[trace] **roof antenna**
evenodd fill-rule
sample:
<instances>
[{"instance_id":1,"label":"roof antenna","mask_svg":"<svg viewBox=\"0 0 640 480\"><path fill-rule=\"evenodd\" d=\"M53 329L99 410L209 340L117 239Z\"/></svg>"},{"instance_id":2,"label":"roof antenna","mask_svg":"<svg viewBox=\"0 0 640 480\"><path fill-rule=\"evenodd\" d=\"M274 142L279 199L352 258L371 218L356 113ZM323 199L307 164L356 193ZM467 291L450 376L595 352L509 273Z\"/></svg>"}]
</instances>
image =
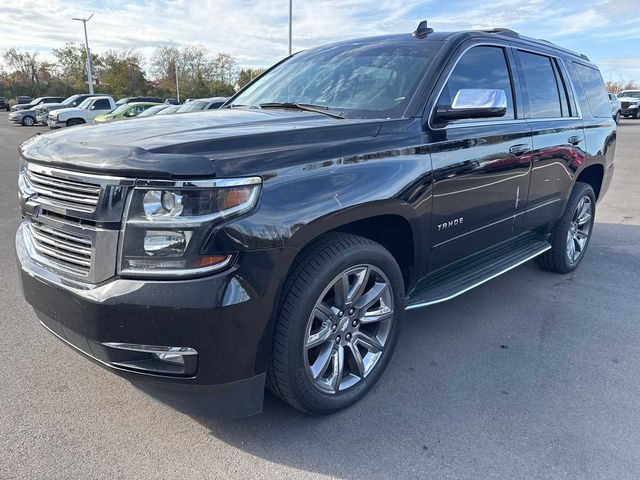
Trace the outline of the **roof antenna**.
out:
<instances>
[{"instance_id":1,"label":"roof antenna","mask_svg":"<svg viewBox=\"0 0 640 480\"><path fill-rule=\"evenodd\" d=\"M413 33L413 37L418 38L423 38L434 31L433 29L428 27L427 22L427 20L422 20L419 24L417 28Z\"/></svg>"}]
</instances>

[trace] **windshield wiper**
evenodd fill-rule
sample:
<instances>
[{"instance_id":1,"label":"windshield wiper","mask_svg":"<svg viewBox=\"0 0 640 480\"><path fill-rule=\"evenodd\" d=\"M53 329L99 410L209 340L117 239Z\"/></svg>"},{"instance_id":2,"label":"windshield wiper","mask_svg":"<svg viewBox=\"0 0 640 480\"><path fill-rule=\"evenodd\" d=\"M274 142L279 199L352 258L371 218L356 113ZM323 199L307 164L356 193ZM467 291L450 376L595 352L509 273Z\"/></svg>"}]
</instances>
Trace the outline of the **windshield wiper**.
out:
<instances>
[{"instance_id":1,"label":"windshield wiper","mask_svg":"<svg viewBox=\"0 0 640 480\"><path fill-rule=\"evenodd\" d=\"M261 108L272 108L295 109L312 112L324 114L333 118L344 119L345 117L339 114L332 112L328 111L328 107L309 104L290 102L271 102L269 103L262 103L258 105Z\"/></svg>"}]
</instances>

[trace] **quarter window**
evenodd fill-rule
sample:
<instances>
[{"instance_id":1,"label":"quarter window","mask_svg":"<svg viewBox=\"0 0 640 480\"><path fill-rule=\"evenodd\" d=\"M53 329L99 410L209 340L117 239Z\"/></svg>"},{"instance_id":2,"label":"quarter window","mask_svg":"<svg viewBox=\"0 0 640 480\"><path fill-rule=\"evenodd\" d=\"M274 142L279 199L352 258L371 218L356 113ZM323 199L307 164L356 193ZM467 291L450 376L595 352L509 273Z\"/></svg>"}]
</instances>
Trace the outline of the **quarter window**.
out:
<instances>
[{"instance_id":1,"label":"quarter window","mask_svg":"<svg viewBox=\"0 0 640 480\"><path fill-rule=\"evenodd\" d=\"M462 89L501 89L505 92L507 99L507 113L499 119L515 119L515 112L511 79L504 49L500 47L486 46L478 46L471 49L462 56L453 70L443 90L437 103L437 108L443 108L450 107L458 91ZM495 121L496 117L486 119L458 120L454 123L485 121Z\"/></svg>"},{"instance_id":2,"label":"quarter window","mask_svg":"<svg viewBox=\"0 0 640 480\"><path fill-rule=\"evenodd\" d=\"M562 116L562 110L560 96L560 87L555 73L552 59L546 56L532 53L519 51L518 53L524 79L526 97L528 97L528 118L557 118Z\"/></svg>"},{"instance_id":3,"label":"quarter window","mask_svg":"<svg viewBox=\"0 0 640 480\"><path fill-rule=\"evenodd\" d=\"M578 63L574 63L577 73L585 93L592 115L595 117L609 118L611 115L611 111L604 82L598 70Z\"/></svg>"}]
</instances>

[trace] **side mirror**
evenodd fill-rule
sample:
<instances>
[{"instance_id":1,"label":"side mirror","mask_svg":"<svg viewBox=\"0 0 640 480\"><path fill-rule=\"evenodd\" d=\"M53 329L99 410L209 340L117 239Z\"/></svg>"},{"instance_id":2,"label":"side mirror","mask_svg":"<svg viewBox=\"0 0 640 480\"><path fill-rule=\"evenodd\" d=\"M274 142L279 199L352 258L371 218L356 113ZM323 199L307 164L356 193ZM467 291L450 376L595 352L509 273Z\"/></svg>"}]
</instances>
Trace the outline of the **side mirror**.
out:
<instances>
[{"instance_id":1,"label":"side mirror","mask_svg":"<svg viewBox=\"0 0 640 480\"><path fill-rule=\"evenodd\" d=\"M504 116L507 111L507 98L504 90L498 89L462 89L457 92L451 106L438 106L436 113L437 118L445 121L461 119L474 119L500 117Z\"/></svg>"},{"instance_id":2,"label":"side mirror","mask_svg":"<svg viewBox=\"0 0 640 480\"><path fill-rule=\"evenodd\" d=\"M95 104L91 106L90 109L91 110L95 110L96 108Z\"/></svg>"}]
</instances>

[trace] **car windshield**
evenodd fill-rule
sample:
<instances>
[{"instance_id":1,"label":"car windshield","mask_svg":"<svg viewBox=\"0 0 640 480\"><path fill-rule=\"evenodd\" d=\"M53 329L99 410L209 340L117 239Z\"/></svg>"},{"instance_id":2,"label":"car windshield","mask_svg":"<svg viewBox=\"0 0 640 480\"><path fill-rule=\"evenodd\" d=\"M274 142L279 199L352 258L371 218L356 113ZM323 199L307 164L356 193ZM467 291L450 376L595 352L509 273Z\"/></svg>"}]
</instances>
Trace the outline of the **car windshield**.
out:
<instances>
[{"instance_id":1,"label":"car windshield","mask_svg":"<svg viewBox=\"0 0 640 480\"><path fill-rule=\"evenodd\" d=\"M176 105L177 106L170 106L160 111L157 115L165 115L170 114L178 112L176 111L181 107Z\"/></svg>"},{"instance_id":2,"label":"car windshield","mask_svg":"<svg viewBox=\"0 0 640 480\"><path fill-rule=\"evenodd\" d=\"M79 98L79 95L74 95L69 97L62 102L62 105L70 105Z\"/></svg>"},{"instance_id":3,"label":"car windshield","mask_svg":"<svg viewBox=\"0 0 640 480\"><path fill-rule=\"evenodd\" d=\"M159 105L157 106L153 106L148 108L144 111L137 116L140 117L152 116L165 109L168 108L166 105Z\"/></svg>"},{"instance_id":4,"label":"car windshield","mask_svg":"<svg viewBox=\"0 0 640 480\"><path fill-rule=\"evenodd\" d=\"M86 99L76 108L85 109L87 109L92 102L94 98L90 97Z\"/></svg>"},{"instance_id":5,"label":"car windshield","mask_svg":"<svg viewBox=\"0 0 640 480\"><path fill-rule=\"evenodd\" d=\"M109 112L109 114L114 116L117 115L118 115L126 111L130 108L130 105L128 104L124 104L122 105L121 105Z\"/></svg>"},{"instance_id":6,"label":"car windshield","mask_svg":"<svg viewBox=\"0 0 640 480\"><path fill-rule=\"evenodd\" d=\"M299 53L264 74L233 100L231 106L248 106L255 107L268 103L304 104L331 110L346 117L359 118L396 118L402 116L414 92L421 77L433 59L441 44L435 41L380 41L370 42L357 42L328 46Z\"/></svg>"},{"instance_id":7,"label":"car windshield","mask_svg":"<svg viewBox=\"0 0 640 480\"><path fill-rule=\"evenodd\" d=\"M29 103L35 103L33 104L41 102L44 98L45 97L39 97L35 99L30 101Z\"/></svg>"},{"instance_id":8,"label":"car windshield","mask_svg":"<svg viewBox=\"0 0 640 480\"><path fill-rule=\"evenodd\" d=\"M623 91L618 94L618 98L620 98L625 97L640 98L640 91Z\"/></svg>"},{"instance_id":9,"label":"car windshield","mask_svg":"<svg viewBox=\"0 0 640 480\"><path fill-rule=\"evenodd\" d=\"M208 105L207 101L198 100L194 100L181 106L177 109L177 113L181 113L199 111L204 109Z\"/></svg>"}]
</instances>

